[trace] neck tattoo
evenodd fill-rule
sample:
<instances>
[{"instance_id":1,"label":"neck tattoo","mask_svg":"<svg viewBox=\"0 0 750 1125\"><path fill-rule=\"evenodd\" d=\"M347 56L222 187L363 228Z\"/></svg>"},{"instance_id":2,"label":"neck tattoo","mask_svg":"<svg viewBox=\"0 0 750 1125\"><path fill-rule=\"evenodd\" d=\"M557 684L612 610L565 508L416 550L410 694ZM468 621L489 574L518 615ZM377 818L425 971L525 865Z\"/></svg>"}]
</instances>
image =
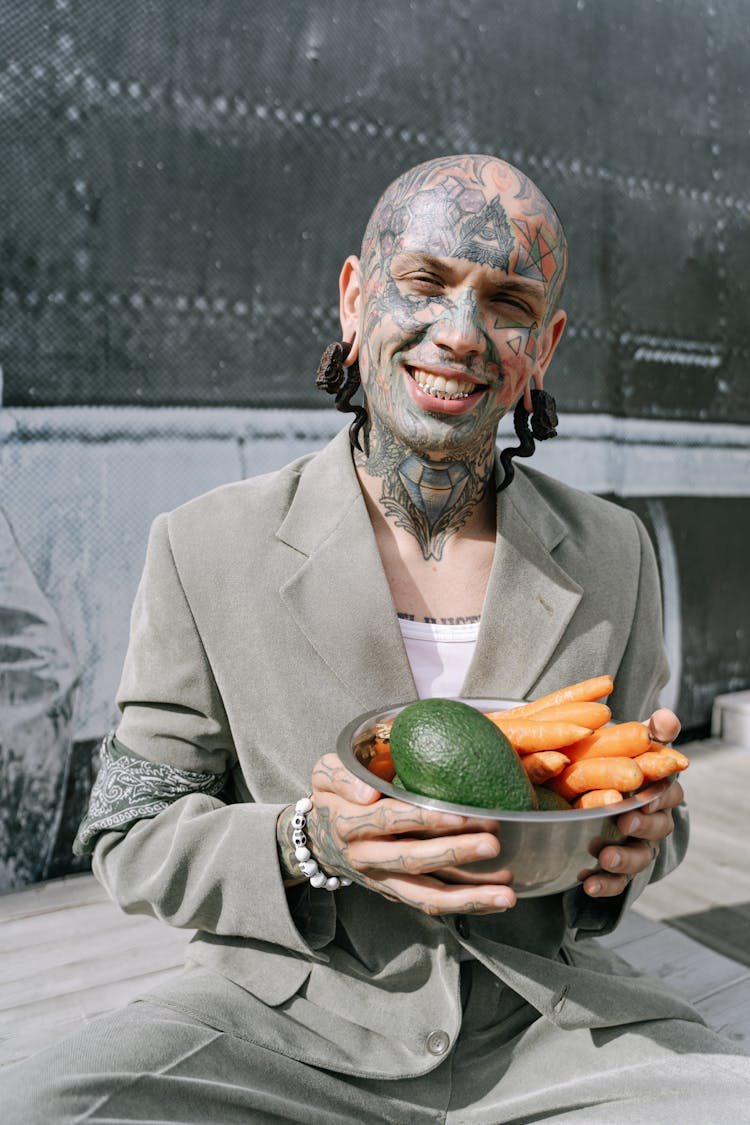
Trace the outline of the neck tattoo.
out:
<instances>
[{"instance_id":1,"label":"neck tattoo","mask_svg":"<svg viewBox=\"0 0 750 1125\"><path fill-rule=\"evenodd\" d=\"M435 461L420 457L416 453L391 446L387 456L383 448L365 462L367 472L382 479L380 505L385 515L416 538L425 560L441 561L446 543L466 522L486 494L494 463L489 457L486 467L479 467L471 461L447 458Z\"/></svg>"}]
</instances>

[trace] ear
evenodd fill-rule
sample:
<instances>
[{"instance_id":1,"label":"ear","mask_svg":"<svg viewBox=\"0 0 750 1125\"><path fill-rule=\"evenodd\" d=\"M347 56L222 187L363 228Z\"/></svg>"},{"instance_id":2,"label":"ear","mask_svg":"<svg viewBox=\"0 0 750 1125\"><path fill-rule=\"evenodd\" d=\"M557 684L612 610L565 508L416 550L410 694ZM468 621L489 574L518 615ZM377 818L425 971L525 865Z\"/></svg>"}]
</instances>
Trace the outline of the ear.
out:
<instances>
[{"instance_id":1,"label":"ear","mask_svg":"<svg viewBox=\"0 0 750 1125\"><path fill-rule=\"evenodd\" d=\"M561 338L567 321L567 314L561 309L556 311L544 331L540 334L535 365L530 378L524 390L524 405L528 413L531 413L532 408L530 391L532 383L536 389L542 389L544 375Z\"/></svg>"},{"instance_id":2,"label":"ear","mask_svg":"<svg viewBox=\"0 0 750 1125\"><path fill-rule=\"evenodd\" d=\"M532 378L536 385L541 388L543 377L551 360L553 354L562 336L567 319L567 314L560 308L553 315L550 321L540 336L538 345L535 369Z\"/></svg>"},{"instance_id":3,"label":"ear","mask_svg":"<svg viewBox=\"0 0 750 1125\"><path fill-rule=\"evenodd\" d=\"M359 350L359 333L360 311L362 293L360 260L352 254L346 260L342 269L339 280L340 301L339 312L341 326L344 341L350 341L352 346L344 366L349 366L356 360Z\"/></svg>"}]
</instances>

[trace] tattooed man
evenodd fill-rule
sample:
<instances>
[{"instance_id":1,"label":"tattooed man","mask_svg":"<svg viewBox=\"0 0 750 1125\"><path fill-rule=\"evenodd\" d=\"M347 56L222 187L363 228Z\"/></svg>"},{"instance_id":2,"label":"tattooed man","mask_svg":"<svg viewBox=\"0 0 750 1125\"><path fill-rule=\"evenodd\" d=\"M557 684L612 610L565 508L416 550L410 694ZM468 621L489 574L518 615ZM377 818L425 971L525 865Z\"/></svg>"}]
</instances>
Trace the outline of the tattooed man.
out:
<instances>
[{"instance_id":1,"label":"tattooed man","mask_svg":"<svg viewBox=\"0 0 750 1125\"><path fill-rule=\"evenodd\" d=\"M498 421L542 383L566 322L559 304L567 267L566 235L551 204L523 172L494 157L467 155L434 159L399 176L376 204L359 256L347 259L341 274L341 319L348 365L358 364L366 416L353 451L346 429L325 449L273 474L223 487L155 521L133 616L131 641L119 693L122 721L102 749L102 767L77 842L93 854L94 872L121 906L195 931L185 971L71 1040L4 1072L5 1122L308 1122L483 1123L550 1121L654 1123L743 1120L750 1071L746 1055L708 1030L691 1006L588 939L610 931L643 888L678 864L686 847L686 818L677 781L647 808L619 818L626 842L600 850L597 870L563 893L517 898L511 873L471 877L464 865L502 850L491 822L425 810L379 792L347 771L336 752L337 736L357 715L428 695L523 699L605 672L616 681L609 703L616 718L645 720L660 741L675 737L680 723L656 703L667 676L656 565L645 531L631 513L526 468L509 483L495 450Z\"/></svg>"}]
</instances>

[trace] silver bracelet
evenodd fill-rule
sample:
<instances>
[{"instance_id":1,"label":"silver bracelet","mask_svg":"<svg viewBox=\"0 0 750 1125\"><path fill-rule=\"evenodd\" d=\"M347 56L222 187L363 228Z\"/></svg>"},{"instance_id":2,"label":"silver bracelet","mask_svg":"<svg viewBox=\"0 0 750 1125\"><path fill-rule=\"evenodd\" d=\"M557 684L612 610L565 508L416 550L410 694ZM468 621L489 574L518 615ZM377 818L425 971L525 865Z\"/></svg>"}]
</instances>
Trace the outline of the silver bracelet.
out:
<instances>
[{"instance_id":1,"label":"silver bracelet","mask_svg":"<svg viewBox=\"0 0 750 1125\"><path fill-rule=\"evenodd\" d=\"M293 830L292 839L295 849L295 856L304 875L309 879L311 886L318 888L334 891L341 887L349 887L353 881L347 878L328 875L320 869L309 848L305 832L306 824L306 815L314 807L310 798L305 797L297 801L295 805L295 814L292 821Z\"/></svg>"}]
</instances>

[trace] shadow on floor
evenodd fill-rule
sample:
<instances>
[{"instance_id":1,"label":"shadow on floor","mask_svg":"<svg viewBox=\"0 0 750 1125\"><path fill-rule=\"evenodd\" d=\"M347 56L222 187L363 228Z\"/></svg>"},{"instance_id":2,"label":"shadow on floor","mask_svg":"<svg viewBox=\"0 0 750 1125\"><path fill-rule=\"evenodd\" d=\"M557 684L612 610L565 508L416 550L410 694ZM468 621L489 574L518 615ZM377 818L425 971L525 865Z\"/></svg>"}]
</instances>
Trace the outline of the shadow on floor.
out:
<instances>
[{"instance_id":1,"label":"shadow on floor","mask_svg":"<svg viewBox=\"0 0 750 1125\"><path fill-rule=\"evenodd\" d=\"M728 906L716 907L705 911L673 917L665 919L668 924L717 952L750 967L750 902Z\"/></svg>"}]
</instances>

